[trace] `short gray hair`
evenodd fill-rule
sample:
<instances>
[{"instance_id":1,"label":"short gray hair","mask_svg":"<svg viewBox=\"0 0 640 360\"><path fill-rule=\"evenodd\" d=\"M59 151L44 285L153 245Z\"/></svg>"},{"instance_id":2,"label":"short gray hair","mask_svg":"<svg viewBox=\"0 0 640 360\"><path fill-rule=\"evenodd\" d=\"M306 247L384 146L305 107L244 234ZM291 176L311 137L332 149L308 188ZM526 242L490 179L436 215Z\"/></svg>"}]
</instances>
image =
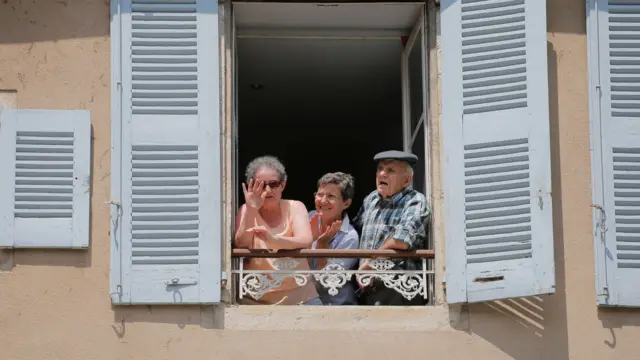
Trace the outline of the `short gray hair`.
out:
<instances>
[{"instance_id":1,"label":"short gray hair","mask_svg":"<svg viewBox=\"0 0 640 360\"><path fill-rule=\"evenodd\" d=\"M319 189L322 185L333 184L337 185L340 189L342 197L344 201L353 199L355 192L354 179L352 175L340 172L333 173L328 173L324 175L319 179L317 185Z\"/></svg>"},{"instance_id":2,"label":"short gray hair","mask_svg":"<svg viewBox=\"0 0 640 360\"><path fill-rule=\"evenodd\" d=\"M245 172L246 179L247 183L250 179L254 179L256 174L260 169L265 168L272 170L278 173L280 181L287 181L287 176L284 165L280 161L279 159L273 156L268 155L255 158L247 165Z\"/></svg>"},{"instance_id":3,"label":"short gray hair","mask_svg":"<svg viewBox=\"0 0 640 360\"><path fill-rule=\"evenodd\" d=\"M406 170L405 168L406 173L410 176L413 176L414 174L414 170L412 166L408 163L406 165Z\"/></svg>"}]
</instances>

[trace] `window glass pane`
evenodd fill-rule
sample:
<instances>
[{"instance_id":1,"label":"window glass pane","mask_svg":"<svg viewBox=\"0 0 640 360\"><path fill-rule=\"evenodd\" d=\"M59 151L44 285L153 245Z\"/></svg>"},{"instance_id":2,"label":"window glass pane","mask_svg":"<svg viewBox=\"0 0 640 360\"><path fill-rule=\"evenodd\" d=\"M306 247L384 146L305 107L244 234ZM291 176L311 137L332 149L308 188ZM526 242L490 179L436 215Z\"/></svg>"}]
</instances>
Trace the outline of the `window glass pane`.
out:
<instances>
[{"instance_id":1,"label":"window glass pane","mask_svg":"<svg viewBox=\"0 0 640 360\"><path fill-rule=\"evenodd\" d=\"M411 132L413 132L418 122L423 111L423 96L422 81L423 77L422 72L422 42L423 42L421 33L419 33L408 56L409 87L410 107Z\"/></svg>"},{"instance_id":2,"label":"window glass pane","mask_svg":"<svg viewBox=\"0 0 640 360\"><path fill-rule=\"evenodd\" d=\"M412 145L412 153L418 156L418 163L414 167L414 177L413 188L418 191L424 194L426 189L425 172L425 136L424 132L425 124L424 121L419 128L415 139Z\"/></svg>"}]
</instances>

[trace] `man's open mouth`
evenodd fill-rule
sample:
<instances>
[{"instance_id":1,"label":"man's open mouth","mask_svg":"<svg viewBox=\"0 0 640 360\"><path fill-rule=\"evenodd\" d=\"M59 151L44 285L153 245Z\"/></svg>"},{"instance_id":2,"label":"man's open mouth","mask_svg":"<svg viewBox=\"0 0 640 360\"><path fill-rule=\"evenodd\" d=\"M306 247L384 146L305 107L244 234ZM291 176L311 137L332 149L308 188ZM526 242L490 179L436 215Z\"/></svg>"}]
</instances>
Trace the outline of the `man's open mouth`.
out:
<instances>
[{"instance_id":1,"label":"man's open mouth","mask_svg":"<svg viewBox=\"0 0 640 360\"><path fill-rule=\"evenodd\" d=\"M379 185L386 185L384 186L388 185L388 183L384 181L379 181Z\"/></svg>"}]
</instances>

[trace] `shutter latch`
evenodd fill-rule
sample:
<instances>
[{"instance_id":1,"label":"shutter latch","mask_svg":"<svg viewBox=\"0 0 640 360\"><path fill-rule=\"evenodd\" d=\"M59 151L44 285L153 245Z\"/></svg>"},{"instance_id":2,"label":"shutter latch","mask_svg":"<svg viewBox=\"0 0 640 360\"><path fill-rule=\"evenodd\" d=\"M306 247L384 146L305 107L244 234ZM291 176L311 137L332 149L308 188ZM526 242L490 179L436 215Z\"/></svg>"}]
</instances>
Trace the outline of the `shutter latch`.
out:
<instances>
[{"instance_id":1,"label":"shutter latch","mask_svg":"<svg viewBox=\"0 0 640 360\"><path fill-rule=\"evenodd\" d=\"M603 234L607 231L606 220L606 215L605 211L601 205L597 204L591 204L591 207L600 210L601 214L599 224L596 225L600 228L600 229Z\"/></svg>"},{"instance_id":2,"label":"shutter latch","mask_svg":"<svg viewBox=\"0 0 640 360\"><path fill-rule=\"evenodd\" d=\"M175 277L177 278L173 278L170 280L165 281L165 284L168 286L187 285L194 285L198 283L197 280L191 279L182 279Z\"/></svg>"}]
</instances>

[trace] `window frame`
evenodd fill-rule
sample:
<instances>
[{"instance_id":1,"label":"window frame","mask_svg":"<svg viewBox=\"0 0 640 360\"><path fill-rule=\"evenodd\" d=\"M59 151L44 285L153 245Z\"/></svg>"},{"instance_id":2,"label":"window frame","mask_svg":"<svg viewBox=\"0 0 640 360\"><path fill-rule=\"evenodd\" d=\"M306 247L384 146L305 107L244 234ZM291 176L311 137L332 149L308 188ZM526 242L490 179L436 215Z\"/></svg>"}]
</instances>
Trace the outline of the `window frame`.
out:
<instances>
[{"instance_id":1,"label":"window frame","mask_svg":"<svg viewBox=\"0 0 640 360\"><path fill-rule=\"evenodd\" d=\"M262 305L241 305L237 304L238 284L231 281L234 261L232 254L233 244L235 215L242 201L237 184L239 177L235 152L237 148L237 127L236 106L237 102L236 83L237 78L236 61L235 21L231 3L227 2L219 5L220 22L220 45L221 89L220 94L222 133L221 142L223 146L223 167L223 210L224 216L222 220L223 230L223 274L223 301L238 306L260 307ZM450 308L445 301L445 286L444 281L446 272L444 264L445 242L443 225L436 223L442 213L443 202L439 201L437 206L434 197L433 158L434 154L431 136L434 127L439 127L441 119L439 106L434 108L429 104L438 103L439 95L442 90L438 74L440 70L439 54L439 43L433 40L439 38L440 8L435 2L425 0L421 14L415 21L423 20L424 37L421 45L424 57L423 69L424 73L424 119L421 126L425 126L425 152L430 156L425 162L426 196L433 211L429 219L427 245L436 252L436 256L430 262L434 272L433 281L428 284L433 287L430 291L434 298L431 304L420 306L429 308L440 307ZM459 315L463 309L458 305L452 305L453 310ZM429 48L430 40L435 48Z\"/></svg>"}]
</instances>

